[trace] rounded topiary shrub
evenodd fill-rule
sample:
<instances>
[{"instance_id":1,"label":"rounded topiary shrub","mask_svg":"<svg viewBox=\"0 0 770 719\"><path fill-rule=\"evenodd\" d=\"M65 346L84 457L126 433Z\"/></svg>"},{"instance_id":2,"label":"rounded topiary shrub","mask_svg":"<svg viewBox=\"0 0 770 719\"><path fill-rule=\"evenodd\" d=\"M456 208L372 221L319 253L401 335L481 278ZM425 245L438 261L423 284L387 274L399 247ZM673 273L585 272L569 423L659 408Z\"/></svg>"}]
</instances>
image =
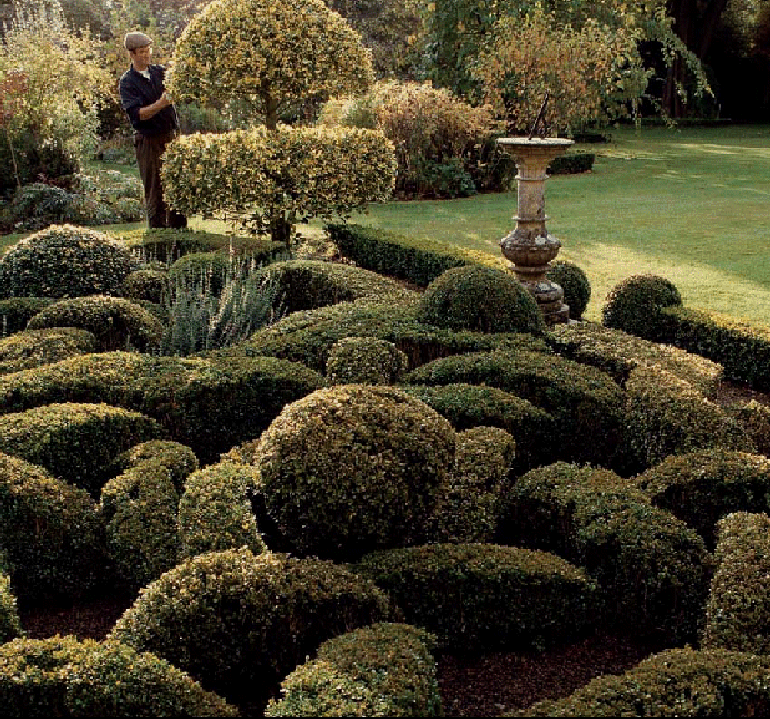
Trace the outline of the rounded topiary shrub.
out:
<instances>
[{"instance_id":1,"label":"rounded topiary shrub","mask_svg":"<svg viewBox=\"0 0 770 719\"><path fill-rule=\"evenodd\" d=\"M55 300L53 298L33 297L13 297L0 301L0 335L5 336L25 329L29 320L36 314Z\"/></svg>"},{"instance_id":2,"label":"rounded topiary shrub","mask_svg":"<svg viewBox=\"0 0 770 719\"><path fill-rule=\"evenodd\" d=\"M123 285L123 293L126 298L133 300L139 300L151 302L162 306L170 295L171 281L168 272L156 269L141 269L131 272L126 278Z\"/></svg>"},{"instance_id":3,"label":"rounded topiary shrub","mask_svg":"<svg viewBox=\"0 0 770 719\"><path fill-rule=\"evenodd\" d=\"M25 331L0 339L0 374L15 372L54 362L71 357L96 351L96 339L91 332L73 327L62 327Z\"/></svg>"},{"instance_id":4,"label":"rounded topiary shrub","mask_svg":"<svg viewBox=\"0 0 770 719\"><path fill-rule=\"evenodd\" d=\"M587 306L591 296L591 288L590 283L584 271L578 266L567 261L552 261L546 275L547 279L561 286L564 292L564 301L569 307L569 318L576 320L581 318Z\"/></svg>"},{"instance_id":5,"label":"rounded topiary shrub","mask_svg":"<svg viewBox=\"0 0 770 719\"><path fill-rule=\"evenodd\" d=\"M200 252L187 254L175 261L168 271L168 278L173 293L181 289L199 288L208 294L219 295L232 275L232 265L229 255L218 252Z\"/></svg>"},{"instance_id":6,"label":"rounded topiary shrub","mask_svg":"<svg viewBox=\"0 0 770 719\"><path fill-rule=\"evenodd\" d=\"M756 401L752 400L746 403L742 403L728 407L728 412L739 422L753 442L757 452L770 457L770 406Z\"/></svg>"},{"instance_id":7,"label":"rounded topiary shrub","mask_svg":"<svg viewBox=\"0 0 770 719\"><path fill-rule=\"evenodd\" d=\"M84 595L101 580L105 565L102 525L93 502L85 491L52 477L42 468L17 458L0 453L0 543L6 568L10 576L14 593L26 600L36 601L50 596L78 597Z\"/></svg>"},{"instance_id":8,"label":"rounded topiary shrub","mask_svg":"<svg viewBox=\"0 0 770 719\"><path fill-rule=\"evenodd\" d=\"M239 712L214 693L205 691L190 676L150 653L139 653L130 647L116 643L98 643L92 640L79 641L74 636L47 639L17 639L0 647L0 693L7 716L94 716L113 717L160 716L191 716L237 717Z\"/></svg>"},{"instance_id":9,"label":"rounded topiary shrub","mask_svg":"<svg viewBox=\"0 0 770 719\"><path fill-rule=\"evenodd\" d=\"M356 383L378 385L394 384L408 368L408 361L406 355L395 347L393 343L373 337L348 337L334 343L329 353L326 371L327 377L332 384L347 384Z\"/></svg>"},{"instance_id":10,"label":"rounded topiary shrub","mask_svg":"<svg viewBox=\"0 0 770 719\"><path fill-rule=\"evenodd\" d=\"M660 312L663 308L682 304L682 298L677 288L670 280L654 275L634 275L624 280L613 288L606 298L606 303L602 310L602 322L605 326L621 330L630 334L654 341L659 339L657 325Z\"/></svg>"},{"instance_id":11,"label":"rounded topiary shrub","mask_svg":"<svg viewBox=\"0 0 770 719\"><path fill-rule=\"evenodd\" d=\"M137 266L130 251L122 244L100 232L70 225L53 225L48 228L21 240L0 258L0 296L7 297L35 296L60 298L102 294L120 295L125 277Z\"/></svg>"},{"instance_id":12,"label":"rounded topiary shrub","mask_svg":"<svg viewBox=\"0 0 770 719\"><path fill-rule=\"evenodd\" d=\"M11 593L10 580L9 575L0 569L0 645L13 639L23 636L24 632L21 625L17 608L17 602L15 596Z\"/></svg>"},{"instance_id":13,"label":"rounded topiary shrub","mask_svg":"<svg viewBox=\"0 0 770 719\"><path fill-rule=\"evenodd\" d=\"M91 332L95 335L99 351L107 351L133 349L143 352L159 345L163 332L163 324L145 309L129 300L101 295L61 300L47 307L32 318L28 324L28 329L40 329L48 327L77 327Z\"/></svg>"},{"instance_id":14,"label":"rounded topiary shrub","mask_svg":"<svg viewBox=\"0 0 770 719\"><path fill-rule=\"evenodd\" d=\"M436 634L443 646L479 649L504 648L527 649L576 637L594 621L594 586L583 571L561 558L544 552L490 544L430 544L424 546L375 552L365 556L353 567L357 572L372 579L391 596L398 607L404 612L405 620Z\"/></svg>"},{"instance_id":15,"label":"rounded topiary shrub","mask_svg":"<svg viewBox=\"0 0 770 719\"><path fill-rule=\"evenodd\" d=\"M390 619L390 606L385 594L372 583L329 562L293 559L283 555L264 553L257 556L244 548L201 555L179 565L148 586L117 623L108 638L128 644L140 651L150 651L197 678L203 686L233 699L246 696L253 701L275 689L278 682L316 650L322 642L352 629Z\"/></svg>"},{"instance_id":16,"label":"rounded topiary shrub","mask_svg":"<svg viewBox=\"0 0 770 719\"><path fill-rule=\"evenodd\" d=\"M512 275L497 269L476 265L467 265L447 270L432 281L420 299L417 317L421 322L454 330L471 330L485 332L525 332L540 334L545 330L544 321L533 297Z\"/></svg>"},{"instance_id":17,"label":"rounded topiary shrub","mask_svg":"<svg viewBox=\"0 0 770 719\"><path fill-rule=\"evenodd\" d=\"M329 558L357 556L374 549L406 545L420 541L435 507L443 479L451 467L455 449L455 433L448 421L422 402L395 388L358 385L347 385L317 391L286 407L262 435L254 462L261 476L260 494L264 497L267 513L298 552Z\"/></svg>"}]
</instances>

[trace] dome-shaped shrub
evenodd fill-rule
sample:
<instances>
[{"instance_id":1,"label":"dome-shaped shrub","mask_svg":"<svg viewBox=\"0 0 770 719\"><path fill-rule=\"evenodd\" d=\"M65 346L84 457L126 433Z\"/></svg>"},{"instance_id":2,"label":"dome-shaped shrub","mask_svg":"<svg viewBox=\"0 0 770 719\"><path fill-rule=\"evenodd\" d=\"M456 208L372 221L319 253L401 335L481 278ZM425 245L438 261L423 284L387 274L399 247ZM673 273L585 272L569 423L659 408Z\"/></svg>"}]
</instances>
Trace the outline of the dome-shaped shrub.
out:
<instances>
[{"instance_id":1,"label":"dome-shaped shrub","mask_svg":"<svg viewBox=\"0 0 770 719\"><path fill-rule=\"evenodd\" d=\"M198 287L204 289L208 294L219 295L222 291L232 273L230 259L228 255L216 251L208 252L190 253L179 258L169 269L168 275L173 292L181 287L188 288Z\"/></svg>"},{"instance_id":2,"label":"dome-shaped shrub","mask_svg":"<svg viewBox=\"0 0 770 719\"><path fill-rule=\"evenodd\" d=\"M168 272L156 269L140 269L129 274L126 278L123 285L123 293L127 299L147 301L156 304L163 305L170 292L171 283Z\"/></svg>"},{"instance_id":3,"label":"dome-shaped shrub","mask_svg":"<svg viewBox=\"0 0 770 719\"><path fill-rule=\"evenodd\" d=\"M606 298L606 303L602 310L602 323L608 327L622 330L630 334L654 341L657 337L657 321L661 309L670 306L683 304L679 292L673 283L666 279L655 275L636 275L625 279L613 288Z\"/></svg>"},{"instance_id":4,"label":"dome-shaped shrub","mask_svg":"<svg viewBox=\"0 0 770 719\"><path fill-rule=\"evenodd\" d=\"M188 675L161 659L149 653L139 653L127 646L116 643L98 643L92 640L79 641L74 637L56 637L42 640L18 639L0 647L0 694L6 714L13 717L28 716L102 716L106 717L169 716L203 716L220 717L239 716L238 711L215 694L205 691Z\"/></svg>"},{"instance_id":5,"label":"dome-shaped shrub","mask_svg":"<svg viewBox=\"0 0 770 719\"><path fill-rule=\"evenodd\" d=\"M435 506L442 482L453 462L456 435L449 422L424 403L395 388L353 385L318 390L285 408L262 436L254 462L261 474L261 488L268 514L299 552L330 558L359 555L377 548L401 546L418 541Z\"/></svg>"},{"instance_id":6,"label":"dome-shaped shrub","mask_svg":"<svg viewBox=\"0 0 770 719\"><path fill-rule=\"evenodd\" d=\"M54 302L54 298L30 297L14 297L8 299L0 300L0 333L7 335L18 332L25 329L29 320L42 309ZM0 271L0 282L3 276Z\"/></svg>"},{"instance_id":7,"label":"dome-shaped shrub","mask_svg":"<svg viewBox=\"0 0 770 719\"><path fill-rule=\"evenodd\" d=\"M467 265L447 270L430 284L420 300L417 317L421 322L454 330L471 330L485 332L518 332L543 333L544 321L531 294L510 274L496 269L475 265Z\"/></svg>"},{"instance_id":8,"label":"dome-shaped shrub","mask_svg":"<svg viewBox=\"0 0 770 719\"><path fill-rule=\"evenodd\" d=\"M564 292L564 301L570 308L570 319L580 319L588 304L591 294L591 289L589 281L585 273L578 265L565 261L552 261L546 275L547 279L561 286Z\"/></svg>"},{"instance_id":9,"label":"dome-shaped shrub","mask_svg":"<svg viewBox=\"0 0 770 719\"><path fill-rule=\"evenodd\" d=\"M386 595L370 582L330 562L294 559L283 555L264 553L256 556L244 548L201 555L178 565L148 586L117 623L108 638L128 644L140 651L150 651L193 675L204 686L233 699L247 694L251 702L274 689L279 681L317 649L321 642L355 628L390 619L390 608Z\"/></svg>"},{"instance_id":10,"label":"dome-shaped shrub","mask_svg":"<svg viewBox=\"0 0 770 719\"><path fill-rule=\"evenodd\" d=\"M61 327L18 332L0 340L0 374L6 374L36 367L80 355L96 352L96 339L91 332L71 327Z\"/></svg>"},{"instance_id":11,"label":"dome-shaped shrub","mask_svg":"<svg viewBox=\"0 0 770 719\"><path fill-rule=\"evenodd\" d=\"M408 357L391 342L372 337L349 337L338 341L331 348L327 362L327 377L332 384L346 384L357 383L377 385L393 385L408 368Z\"/></svg>"},{"instance_id":12,"label":"dome-shaped shrub","mask_svg":"<svg viewBox=\"0 0 770 719\"><path fill-rule=\"evenodd\" d=\"M127 349L127 345L141 352L159 344L163 333L163 325L146 310L126 299L100 295L61 300L47 307L31 319L27 329L41 329L47 327L77 327L92 332L97 340L99 351L109 351Z\"/></svg>"},{"instance_id":13,"label":"dome-shaped shrub","mask_svg":"<svg viewBox=\"0 0 770 719\"><path fill-rule=\"evenodd\" d=\"M48 228L21 240L0 259L0 296L74 297L99 294L121 294L123 283L126 277L135 267L135 262L129 250L123 245L100 232L70 225L53 225Z\"/></svg>"}]
</instances>

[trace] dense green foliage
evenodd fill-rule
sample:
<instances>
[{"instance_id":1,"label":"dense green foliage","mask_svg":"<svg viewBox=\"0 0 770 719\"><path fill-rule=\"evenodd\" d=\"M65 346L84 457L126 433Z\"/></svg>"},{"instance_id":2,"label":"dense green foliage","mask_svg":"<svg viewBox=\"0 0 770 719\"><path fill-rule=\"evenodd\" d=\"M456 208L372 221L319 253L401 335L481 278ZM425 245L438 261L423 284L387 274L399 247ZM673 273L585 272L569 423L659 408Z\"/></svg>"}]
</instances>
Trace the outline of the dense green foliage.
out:
<instances>
[{"instance_id":1,"label":"dense green foliage","mask_svg":"<svg viewBox=\"0 0 770 719\"><path fill-rule=\"evenodd\" d=\"M651 275L636 275L628 278L616 286L607 297L602 312L602 321L605 326L621 330L648 340L658 340L657 331L658 320L663 308L682 304L681 296L673 283L664 278Z\"/></svg>"}]
</instances>

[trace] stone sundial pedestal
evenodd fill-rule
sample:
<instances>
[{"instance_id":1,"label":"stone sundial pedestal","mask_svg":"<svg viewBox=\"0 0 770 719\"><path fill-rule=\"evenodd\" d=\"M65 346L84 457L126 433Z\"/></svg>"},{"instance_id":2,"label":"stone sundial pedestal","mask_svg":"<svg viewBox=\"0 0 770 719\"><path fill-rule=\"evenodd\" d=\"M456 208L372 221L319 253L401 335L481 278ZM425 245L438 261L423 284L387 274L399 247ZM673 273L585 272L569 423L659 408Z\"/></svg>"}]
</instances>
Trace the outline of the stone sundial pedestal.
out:
<instances>
[{"instance_id":1,"label":"stone sundial pedestal","mask_svg":"<svg viewBox=\"0 0 770 719\"><path fill-rule=\"evenodd\" d=\"M562 154L573 144L573 140L558 138L540 138L511 137L496 140L500 147L514 158L518 171L516 178L518 185L518 214L512 218L517 222L515 229L500 241L501 253L512 262L512 269L516 277L534 296L547 324L552 324L569 321L569 307L563 303L564 291L559 285L546 279L550 261L556 257L561 247L560 241L547 233L545 209L545 182L548 178L546 170L551 161Z\"/></svg>"}]
</instances>

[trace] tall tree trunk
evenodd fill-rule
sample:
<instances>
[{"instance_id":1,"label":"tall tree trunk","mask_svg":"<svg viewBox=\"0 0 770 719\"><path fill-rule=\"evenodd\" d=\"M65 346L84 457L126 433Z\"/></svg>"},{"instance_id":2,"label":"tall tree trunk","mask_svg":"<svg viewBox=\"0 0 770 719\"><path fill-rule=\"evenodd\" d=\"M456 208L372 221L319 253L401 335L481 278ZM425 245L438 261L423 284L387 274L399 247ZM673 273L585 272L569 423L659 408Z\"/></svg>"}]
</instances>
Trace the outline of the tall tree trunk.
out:
<instances>
[{"instance_id":1,"label":"tall tree trunk","mask_svg":"<svg viewBox=\"0 0 770 719\"><path fill-rule=\"evenodd\" d=\"M291 241L292 237L291 228L291 223L279 207L273 207L270 211L270 233L272 241L284 243L288 251L291 252ZM264 97L265 111L265 125L268 131L275 132L277 131L279 101L266 92Z\"/></svg>"}]
</instances>

